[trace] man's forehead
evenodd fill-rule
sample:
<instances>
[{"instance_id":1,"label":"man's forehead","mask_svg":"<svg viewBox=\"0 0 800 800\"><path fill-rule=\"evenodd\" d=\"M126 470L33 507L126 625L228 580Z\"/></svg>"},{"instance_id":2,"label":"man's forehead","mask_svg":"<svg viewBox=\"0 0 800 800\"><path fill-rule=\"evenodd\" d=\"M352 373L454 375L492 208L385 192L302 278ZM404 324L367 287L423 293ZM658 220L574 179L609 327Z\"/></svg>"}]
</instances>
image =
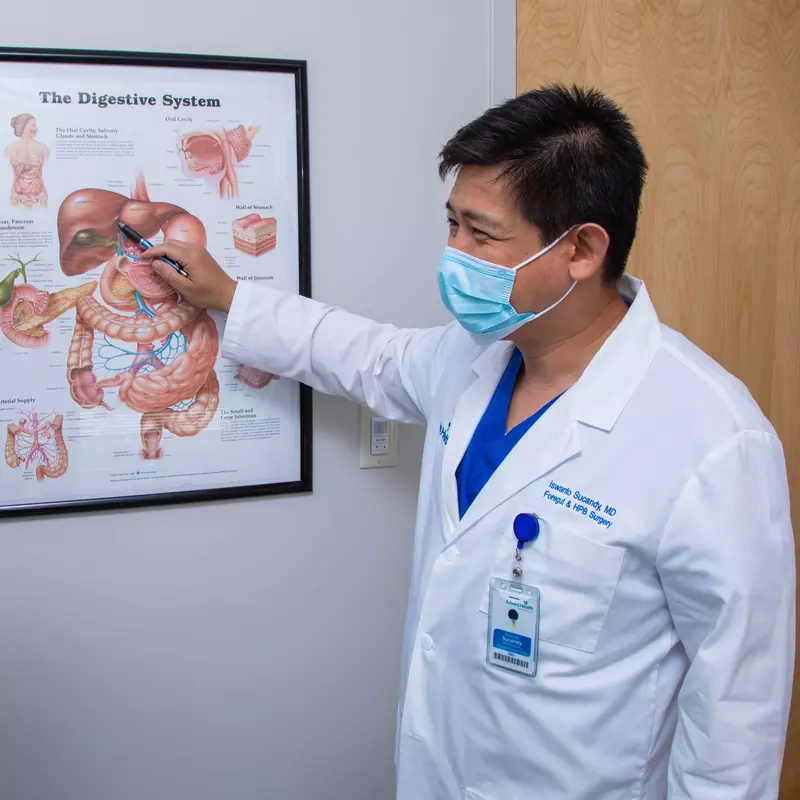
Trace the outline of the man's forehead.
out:
<instances>
[{"instance_id":1,"label":"man's forehead","mask_svg":"<svg viewBox=\"0 0 800 800\"><path fill-rule=\"evenodd\" d=\"M458 172L447 206L454 212L473 217L478 216L489 218L499 223L507 222L518 213L515 201L505 181L500 178L502 171L500 167L483 167L465 166Z\"/></svg>"},{"instance_id":2,"label":"man's forehead","mask_svg":"<svg viewBox=\"0 0 800 800\"><path fill-rule=\"evenodd\" d=\"M506 183L502 178L503 174L503 168L498 165L488 166L464 165L457 172L453 190L459 192L474 192L493 196L498 195L506 196L509 192Z\"/></svg>"}]
</instances>

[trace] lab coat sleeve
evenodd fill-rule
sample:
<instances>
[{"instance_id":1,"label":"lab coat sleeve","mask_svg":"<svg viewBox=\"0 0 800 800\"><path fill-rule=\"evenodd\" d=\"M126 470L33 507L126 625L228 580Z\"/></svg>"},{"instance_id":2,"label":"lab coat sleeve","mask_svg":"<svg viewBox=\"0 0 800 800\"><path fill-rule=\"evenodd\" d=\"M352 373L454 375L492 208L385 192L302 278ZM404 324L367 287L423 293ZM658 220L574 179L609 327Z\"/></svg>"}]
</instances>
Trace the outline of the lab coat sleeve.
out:
<instances>
[{"instance_id":1,"label":"lab coat sleeve","mask_svg":"<svg viewBox=\"0 0 800 800\"><path fill-rule=\"evenodd\" d=\"M400 329L388 324L381 324L301 296L264 287L240 283L237 287L225 327L222 348L223 357L305 383L324 393L342 396L365 405L387 418L404 422L424 423L447 328Z\"/></svg>"},{"instance_id":2,"label":"lab coat sleeve","mask_svg":"<svg viewBox=\"0 0 800 800\"><path fill-rule=\"evenodd\" d=\"M770 432L748 431L738 433L716 448L688 479L672 511L659 546L657 565L676 631L691 662L678 696L678 719L669 763L668 800L773 800L777 797L790 702L795 642L795 557L784 456L780 443Z\"/></svg>"}]
</instances>

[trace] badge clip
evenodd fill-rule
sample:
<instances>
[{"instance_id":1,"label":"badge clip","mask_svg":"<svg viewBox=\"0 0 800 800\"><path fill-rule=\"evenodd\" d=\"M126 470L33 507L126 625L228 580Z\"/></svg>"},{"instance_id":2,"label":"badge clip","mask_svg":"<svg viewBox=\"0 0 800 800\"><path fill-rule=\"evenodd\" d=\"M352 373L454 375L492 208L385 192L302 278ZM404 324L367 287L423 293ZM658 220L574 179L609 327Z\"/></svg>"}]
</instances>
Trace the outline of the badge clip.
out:
<instances>
[{"instance_id":1,"label":"badge clip","mask_svg":"<svg viewBox=\"0 0 800 800\"><path fill-rule=\"evenodd\" d=\"M521 583L524 577L523 568L523 551L525 544L536 541L540 533L540 525L538 517L532 513L520 513L515 518L513 524L513 529L517 542L512 569L512 575L515 580Z\"/></svg>"}]
</instances>

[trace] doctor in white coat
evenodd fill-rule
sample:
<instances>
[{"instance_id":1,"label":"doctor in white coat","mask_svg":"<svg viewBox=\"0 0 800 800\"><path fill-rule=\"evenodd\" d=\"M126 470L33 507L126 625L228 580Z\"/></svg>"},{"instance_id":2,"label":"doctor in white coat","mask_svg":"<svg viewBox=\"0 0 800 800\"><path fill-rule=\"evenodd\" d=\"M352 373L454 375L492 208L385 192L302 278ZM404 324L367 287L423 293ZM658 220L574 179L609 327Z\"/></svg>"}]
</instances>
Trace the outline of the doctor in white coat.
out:
<instances>
[{"instance_id":1,"label":"doctor in white coat","mask_svg":"<svg viewBox=\"0 0 800 800\"><path fill-rule=\"evenodd\" d=\"M764 800L777 797L791 689L794 654L795 561L784 458L779 439L743 384L679 334L660 324L644 284L623 273L635 233L646 161L627 117L597 90L549 86L510 100L461 129L441 151L441 173L457 173L447 209L450 239L437 269L441 294L455 322L426 330L399 330L302 297L232 281L201 248L166 241L145 258L167 254L183 264L188 279L155 260L157 272L193 303L228 312L222 354L364 404L391 419L426 425L397 738L398 799L405 800Z\"/></svg>"}]
</instances>

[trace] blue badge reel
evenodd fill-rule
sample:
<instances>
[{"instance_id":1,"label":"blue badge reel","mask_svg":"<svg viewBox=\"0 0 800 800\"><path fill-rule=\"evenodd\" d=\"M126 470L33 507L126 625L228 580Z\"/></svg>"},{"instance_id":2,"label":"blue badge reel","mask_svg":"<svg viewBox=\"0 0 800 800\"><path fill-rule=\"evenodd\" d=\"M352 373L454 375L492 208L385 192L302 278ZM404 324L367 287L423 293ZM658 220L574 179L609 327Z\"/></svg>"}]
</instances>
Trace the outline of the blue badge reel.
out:
<instances>
[{"instance_id":1,"label":"blue badge reel","mask_svg":"<svg viewBox=\"0 0 800 800\"><path fill-rule=\"evenodd\" d=\"M525 513L517 515L512 526L517 542L512 569L512 579L494 578L490 581L489 616L489 626L487 644L487 662L490 666L507 670L531 677L536 675L538 660L538 641L540 610L540 593L537 588L523 583L523 551L526 545L536 541L540 532L540 524L537 515Z\"/></svg>"}]
</instances>

